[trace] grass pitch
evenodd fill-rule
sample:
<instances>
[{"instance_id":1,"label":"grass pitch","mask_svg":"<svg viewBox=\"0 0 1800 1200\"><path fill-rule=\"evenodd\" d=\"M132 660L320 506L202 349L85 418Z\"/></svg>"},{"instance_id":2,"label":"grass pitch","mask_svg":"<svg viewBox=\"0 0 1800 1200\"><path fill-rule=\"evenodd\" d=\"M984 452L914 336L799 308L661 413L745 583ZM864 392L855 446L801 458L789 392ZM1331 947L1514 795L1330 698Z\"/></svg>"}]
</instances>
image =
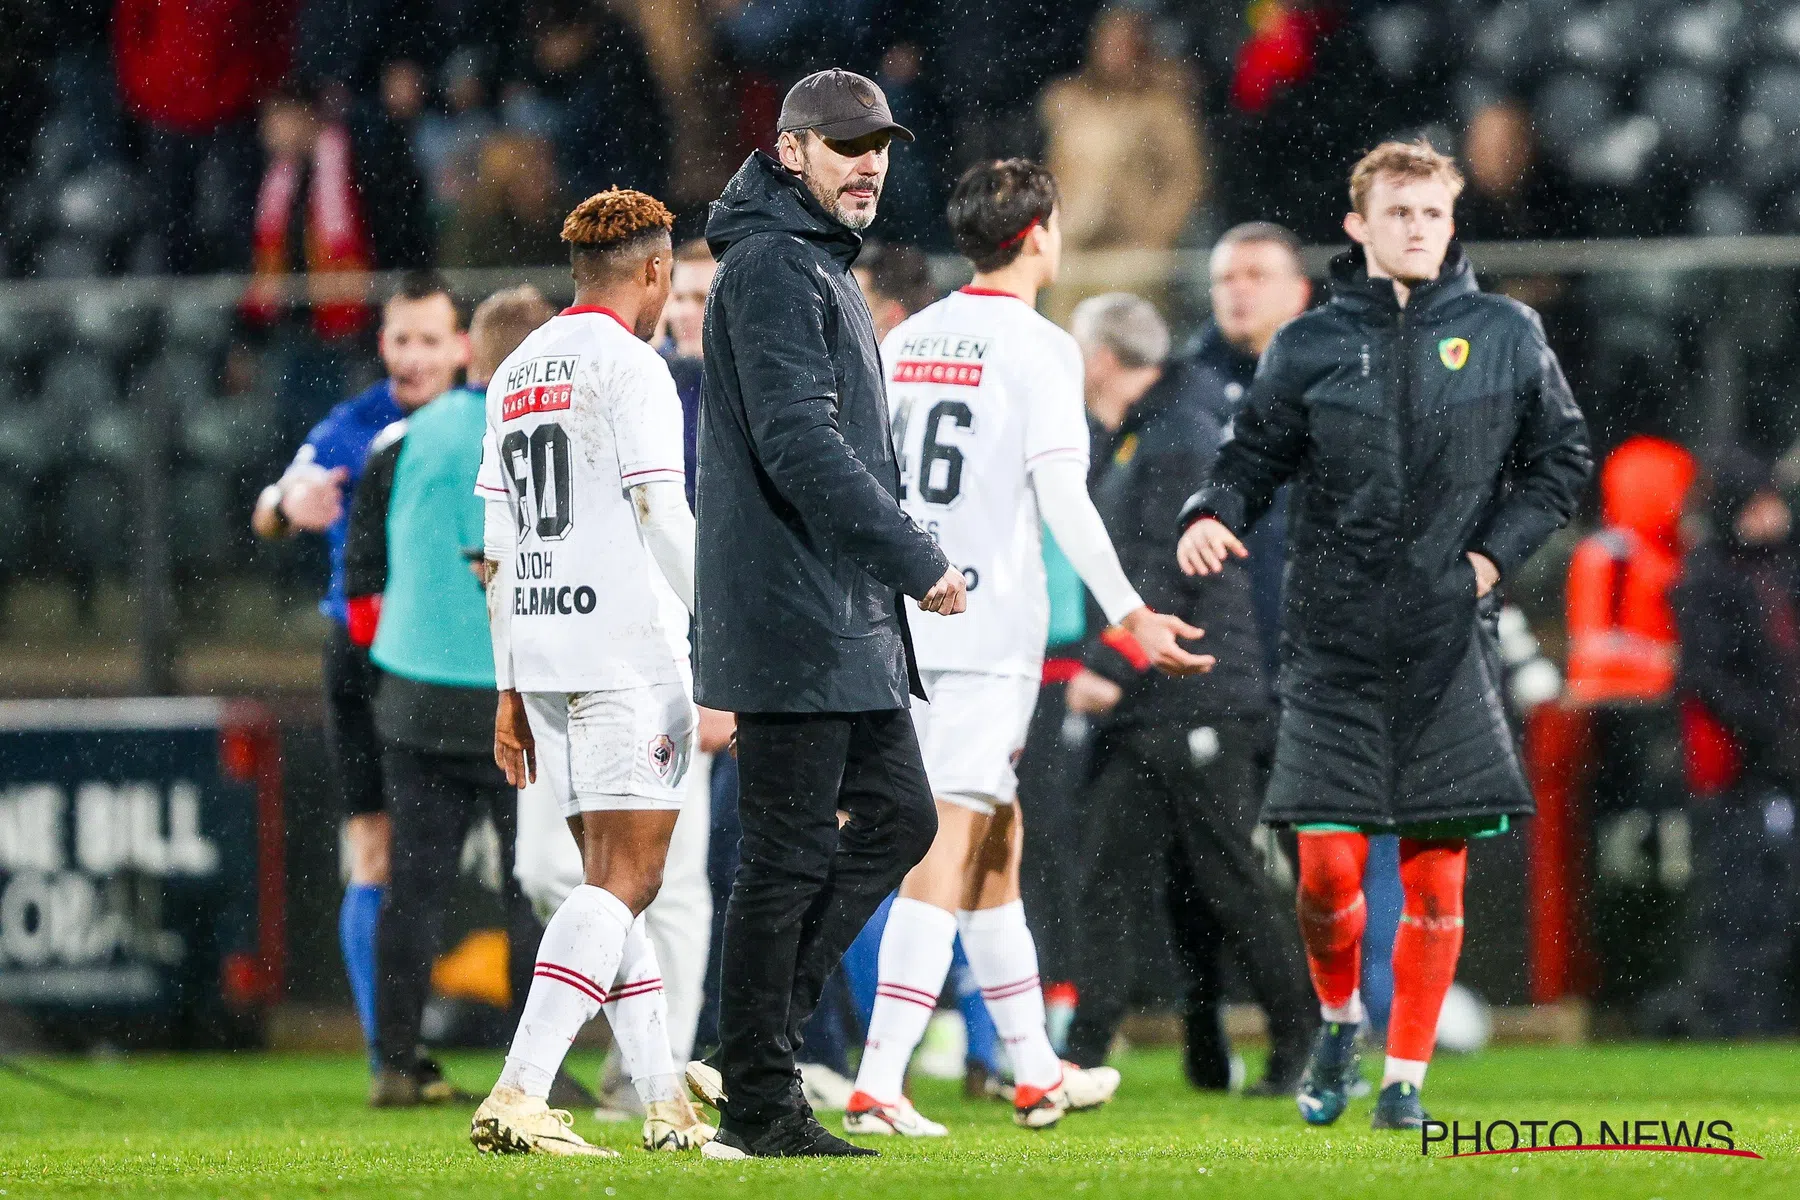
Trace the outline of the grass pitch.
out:
<instances>
[{"instance_id":1,"label":"grass pitch","mask_svg":"<svg viewBox=\"0 0 1800 1200\"><path fill-rule=\"evenodd\" d=\"M111 1105L63 1097L9 1075L0 1075L0 1197L371 1197L595 1197L682 1200L689 1197L814 1198L1058 1197L1307 1198L1382 1197L1386 1200L1595 1197L1790 1197L1800 1195L1800 1046L1764 1044L1745 1046L1606 1046L1576 1049L1504 1049L1434 1064L1425 1100L1440 1119L1576 1120L1593 1142L1601 1120L1729 1120L1738 1146L1761 1153L1765 1160L1665 1152L1564 1153L1466 1158L1421 1157L1418 1136L1373 1133L1366 1127L1371 1100L1358 1101L1335 1128L1302 1127L1291 1101L1255 1101L1199 1095L1185 1088L1173 1052L1133 1052L1120 1063L1126 1081L1115 1104L1039 1134L1015 1129L1004 1105L963 1101L954 1085L922 1081L916 1099L924 1111L952 1126L952 1137L939 1141L872 1140L884 1153L880 1160L714 1164L690 1155L652 1156L635 1149L635 1126L601 1126L577 1113L577 1130L626 1152L618 1161L482 1157L468 1145L466 1111L372 1112L364 1107L365 1067L350 1057L141 1057L112 1061L30 1060L32 1069L116 1100ZM498 1055L451 1056L451 1075L473 1090L487 1086L498 1067ZM590 1078L596 1061L580 1055L576 1067Z\"/></svg>"}]
</instances>

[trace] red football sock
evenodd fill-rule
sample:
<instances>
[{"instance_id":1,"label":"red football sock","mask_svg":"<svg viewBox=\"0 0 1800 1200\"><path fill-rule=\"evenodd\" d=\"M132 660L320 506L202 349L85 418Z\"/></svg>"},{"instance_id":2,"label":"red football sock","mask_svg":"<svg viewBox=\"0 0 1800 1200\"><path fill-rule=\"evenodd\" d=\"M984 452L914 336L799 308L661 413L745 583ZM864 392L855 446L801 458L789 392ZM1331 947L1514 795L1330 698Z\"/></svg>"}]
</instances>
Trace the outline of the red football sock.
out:
<instances>
[{"instance_id":1,"label":"red football sock","mask_svg":"<svg viewBox=\"0 0 1800 1200\"><path fill-rule=\"evenodd\" d=\"M1400 872L1404 895L1403 910L1392 954L1394 992L1387 1038L1388 1057L1420 1062L1429 1061L1435 1042L1435 1031L1445 996L1454 978L1463 937L1463 896L1467 864L1466 840L1426 841L1402 837L1399 844Z\"/></svg>"},{"instance_id":2,"label":"red football sock","mask_svg":"<svg viewBox=\"0 0 1800 1200\"><path fill-rule=\"evenodd\" d=\"M1338 1009L1349 1003L1358 986L1360 973L1360 946L1367 915L1361 884L1368 851L1368 837L1354 832L1302 832L1298 834L1299 853L1298 916L1312 981L1322 1005Z\"/></svg>"}]
</instances>

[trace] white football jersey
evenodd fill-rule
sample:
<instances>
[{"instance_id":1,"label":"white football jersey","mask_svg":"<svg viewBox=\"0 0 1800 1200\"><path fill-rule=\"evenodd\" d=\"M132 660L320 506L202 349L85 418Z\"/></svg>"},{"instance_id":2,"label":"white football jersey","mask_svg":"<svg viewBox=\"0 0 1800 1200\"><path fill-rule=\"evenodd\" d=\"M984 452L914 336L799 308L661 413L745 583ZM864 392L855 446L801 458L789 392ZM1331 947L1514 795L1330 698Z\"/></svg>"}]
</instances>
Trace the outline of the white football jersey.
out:
<instances>
[{"instance_id":1,"label":"white football jersey","mask_svg":"<svg viewBox=\"0 0 1800 1200\"><path fill-rule=\"evenodd\" d=\"M587 692L682 681L687 655L687 612L656 565L641 535L628 489L650 481L684 481L683 415L675 384L661 356L604 308L570 308L530 334L496 371L487 392L487 438L477 492L507 498L516 517L517 551L501 567L502 602L509 602L514 685L520 691Z\"/></svg>"},{"instance_id":2,"label":"white football jersey","mask_svg":"<svg viewBox=\"0 0 1800 1200\"><path fill-rule=\"evenodd\" d=\"M1032 469L1055 459L1087 463L1089 438L1082 392L1083 360L1073 338L1015 296L965 288L920 311L892 331L881 347L895 434L902 465L902 505L937 540L950 562L962 568L968 581L967 613L951 617L925 613L909 601L914 643L921 670L953 670L1039 677L1048 633L1049 609L1037 502L1029 481Z\"/></svg>"}]
</instances>

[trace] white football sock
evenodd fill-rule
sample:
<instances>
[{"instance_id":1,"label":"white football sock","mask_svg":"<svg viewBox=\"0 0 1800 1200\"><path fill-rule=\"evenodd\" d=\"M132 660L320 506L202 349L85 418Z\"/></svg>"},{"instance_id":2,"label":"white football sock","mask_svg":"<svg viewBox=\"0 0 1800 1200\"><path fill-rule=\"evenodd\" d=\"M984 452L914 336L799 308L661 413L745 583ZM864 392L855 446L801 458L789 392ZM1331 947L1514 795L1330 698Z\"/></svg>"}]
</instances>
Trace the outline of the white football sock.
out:
<instances>
[{"instance_id":1,"label":"white football sock","mask_svg":"<svg viewBox=\"0 0 1800 1200\"><path fill-rule=\"evenodd\" d=\"M1327 1022L1350 1024L1362 1024L1366 1016L1359 988L1354 990L1347 1002L1339 1006L1321 1004L1322 1018Z\"/></svg>"},{"instance_id":2,"label":"white football sock","mask_svg":"<svg viewBox=\"0 0 1800 1200\"><path fill-rule=\"evenodd\" d=\"M878 987L855 1089L888 1104L900 1100L907 1065L936 1007L951 962L957 921L953 913L923 902L902 897L893 900L878 953Z\"/></svg>"},{"instance_id":3,"label":"white football sock","mask_svg":"<svg viewBox=\"0 0 1800 1200\"><path fill-rule=\"evenodd\" d=\"M606 998L605 984L614 980L633 915L627 905L604 889L584 884L574 889L553 914L541 939L533 981L499 1084L518 1088L528 1095L545 1098L575 1035L600 1009Z\"/></svg>"},{"instance_id":4,"label":"white football sock","mask_svg":"<svg viewBox=\"0 0 1800 1200\"><path fill-rule=\"evenodd\" d=\"M643 915L637 916L625 938L619 970L604 1007L624 1067L642 1101L647 1104L673 1099L685 1093L682 1078L675 1070L669 1036L666 997L658 961Z\"/></svg>"},{"instance_id":5,"label":"white football sock","mask_svg":"<svg viewBox=\"0 0 1800 1200\"><path fill-rule=\"evenodd\" d=\"M1063 1072L1061 1063L1048 1038L1035 942L1027 925L1022 901L1016 900L1000 907L959 912L957 919L966 956L999 1035L1007 1047L1016 1083L1046 1089L1056 1086Z\"/></svg>"},{"instance_id":6,"label":"white football sock","mask_svg":"<svg viewBox=\"0 0 1800 1200\"><path fill-rule=\"evenodd\" d=\"M1412 1084L1415 1089L1422 1089L1428 1065L1426 1061L1402 1059L1389 1056L1385 1060L1381 1087L1384 1088L1394 1082L1406 1082Z\"/></svg>"}]
</instances>

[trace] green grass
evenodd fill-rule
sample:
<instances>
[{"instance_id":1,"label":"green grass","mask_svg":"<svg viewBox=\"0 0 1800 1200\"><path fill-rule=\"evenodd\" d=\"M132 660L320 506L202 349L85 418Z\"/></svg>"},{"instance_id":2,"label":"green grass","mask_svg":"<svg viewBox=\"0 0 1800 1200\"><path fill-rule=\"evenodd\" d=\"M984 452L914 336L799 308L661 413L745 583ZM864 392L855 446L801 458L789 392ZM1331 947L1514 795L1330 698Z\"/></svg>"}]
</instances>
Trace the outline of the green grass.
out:
<instances>
[{"instance_id":1,"label":"green grass","mask_svg":"<svg viewBox=\"0 0 1800 1200\"><path fill-rule=\"evenodd\" d=\"M479 1157L465 1142L467 1113L444 1111L372 1112L363 1107L364 1070L351 1057L140 1057L111 1061L31 1060L32 1068L119 1100L115 1107L66 1098L0 1074L0 1196L267 1197L590 1197L904 1198L995 1196L1029 1200L1130 1196L1325 1198L1380 1196L1395 1200L1590 1197L1771 1197L1800 1195L1800 1047L1764 1044L1732 1047L1607 1046L1578 1049L1506 1049L1435 1065L1425 1098L1441 1119L1577 1119L1593 1142L1601 1119L1728 1119L1740 1146L1762 1153L1766 1161L1671 1153L1576 1153L1462 1159L1421 1158L1418 1137L1368 1131L1369 1100L1358 1101L1335 1129L1301 1127L1291 1103L1199 1096L1185 1089L1174 1054L1157 1050L1124 1058L1125 1085L1113 1106L1038 1135L1014 1129L1000 1104L963 1102L954 1086L926 1081L917 1088L921 1109L951 1125L952 1137L938 1142L880 1142L880 1160L714 1164L689 1156L649 1156L633 1148L633 1129L576 1117L579 1131L626 1151L620 1160ZM451 1057L452 1075L473 1088L491 1080L497 1056L465 1055Z\"/></svg>"}]
</instances>

